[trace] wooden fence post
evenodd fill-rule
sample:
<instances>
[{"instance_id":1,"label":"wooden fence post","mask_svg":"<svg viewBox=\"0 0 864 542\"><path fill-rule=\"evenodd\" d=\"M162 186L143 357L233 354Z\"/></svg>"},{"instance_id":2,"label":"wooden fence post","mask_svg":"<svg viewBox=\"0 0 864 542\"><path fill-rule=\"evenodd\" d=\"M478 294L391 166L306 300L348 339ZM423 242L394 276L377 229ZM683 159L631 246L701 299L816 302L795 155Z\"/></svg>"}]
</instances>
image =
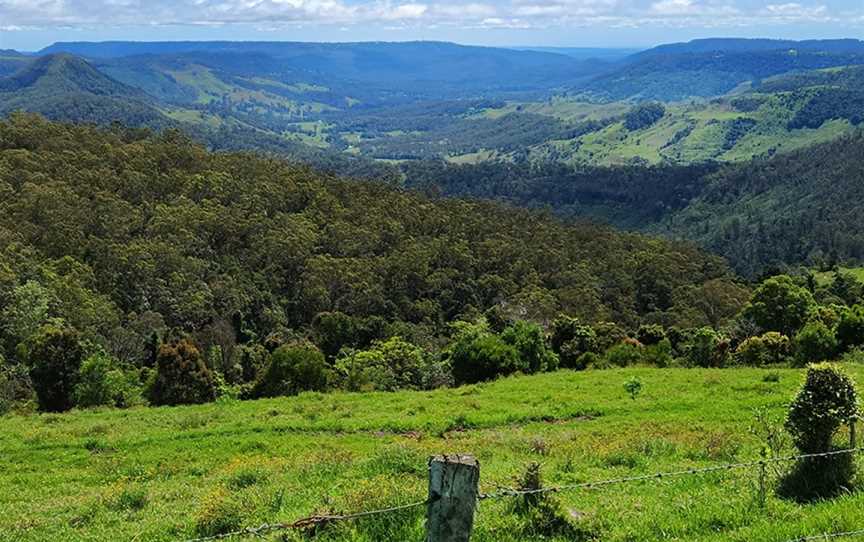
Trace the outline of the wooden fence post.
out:
<instances>
[{"instance_id":1,"label":"wooden fence post","mask_svg":"<svg viewBox=\"0 0 864 542\"><path fill-rule=\"evenodd\" d=\"M849 422L850 444L850 448L853 449L857 448L857 434L856 436L857 422L860 417L856 414L851 417Z\"/></svg>"},{"instance_id":2,"label":"wooden fence post","mask_svg":"<svg viewBox=\"0 0 864 542\"><path fill-rule=\"evenodd\" d=\"M427 509L427 542L469 542L473 526L474 513L478 497L479 463L472 455L444 455L432 457L429 462L429 503Z\"/></svg>"}]
</instances>

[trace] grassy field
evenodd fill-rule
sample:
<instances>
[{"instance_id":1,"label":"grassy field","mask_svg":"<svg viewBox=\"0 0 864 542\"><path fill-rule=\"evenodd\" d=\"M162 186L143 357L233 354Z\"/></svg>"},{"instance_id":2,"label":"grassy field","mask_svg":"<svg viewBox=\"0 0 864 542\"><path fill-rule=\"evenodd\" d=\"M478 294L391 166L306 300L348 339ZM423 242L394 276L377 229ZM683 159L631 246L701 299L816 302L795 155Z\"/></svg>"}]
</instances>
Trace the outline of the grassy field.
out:
<instances>
[{"instance_id":1,"label":"grassy field","mask_svg":"<svg viewBox=\"0 0 864 542\"><path fill-rule=\"evenodd\" d=\"M166 541L187 539L208 528L257 525L265 521L289 521L315 512L350 512L424 499L426 490L426 460L431 453L475 453L481 462L481 492L510 485L530 461L540 462L548 484L565 484L759 458L760 440L749 431L757 408L781 419L802 378L802 371L787 369L628 369L577 373L566 371L529 377L512 377L489 384L429 392L354 394L305 394L298 397L250 402L227 402L191 407L76 412L60 415L11 416L0 419L0 541ZM757 506L755 471L730 471L558 495L580 527L604 541L783 541L806 534L864 528L864 493L805 507L770 496L764 511ZM423 509L327 527L315 540L422 540ZM542 540L520 533L511 498L480 502L473 541ZM622 386L631 377L640 378L644 391L632 400ZM849 366L850 373L860 381L864 367Z\"/></svg>"}]
</instances>

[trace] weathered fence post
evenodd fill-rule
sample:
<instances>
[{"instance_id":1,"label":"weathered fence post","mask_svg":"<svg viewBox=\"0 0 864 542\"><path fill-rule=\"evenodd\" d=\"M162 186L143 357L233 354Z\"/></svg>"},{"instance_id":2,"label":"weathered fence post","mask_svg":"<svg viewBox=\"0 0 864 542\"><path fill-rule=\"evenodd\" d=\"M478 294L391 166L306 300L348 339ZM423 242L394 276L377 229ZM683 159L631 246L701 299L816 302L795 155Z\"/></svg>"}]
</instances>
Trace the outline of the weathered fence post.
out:
<instances>
[{"instance_id":1,"label":"weathered fence post","mask_svg":"<svg viewBox=\"0 0 864 542\"><path fill-rule=\"evenodd\" d=\"M849 422L850 449L854 449L857 448L857 436L856 432L857 428L857 422L859 417L857 414L852 416Z\"/></svg>"},{"instance_id":2,"label":"weathered fence post","mask_svg":"<svg viewBox=\"0 0 864 542\"><path fill-rule=\"evenodd\" d=\"M472 455L444 455L432 457L429 462L429 503L427 509L427 542L469 542L472 531L474 514L478 496L479 464Z\"/></svg>"}]
</instances>

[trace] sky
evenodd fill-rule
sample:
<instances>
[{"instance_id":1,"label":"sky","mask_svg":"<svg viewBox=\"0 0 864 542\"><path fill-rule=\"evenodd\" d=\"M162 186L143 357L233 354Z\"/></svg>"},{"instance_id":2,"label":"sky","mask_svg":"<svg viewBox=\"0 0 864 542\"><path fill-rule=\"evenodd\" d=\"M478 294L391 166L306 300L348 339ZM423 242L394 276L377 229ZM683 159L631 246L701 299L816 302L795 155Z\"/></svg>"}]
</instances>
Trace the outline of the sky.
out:
<instances>
[{"instance_id":1,"label":"sky","mask_svg":"<svg viewBox=\"0 0 864 542\"><path fill-rule=\"evenodd\" d=\"M466 1L442 0L0 0L0 48L34 51L57 41L153 40L224 40L377 41L442 40L468 44L507 46L608 47L642 47L703 37L760 37L802 39L852 37L864 39L864 0L470 0Z\"/></svg>"}]
</instances>

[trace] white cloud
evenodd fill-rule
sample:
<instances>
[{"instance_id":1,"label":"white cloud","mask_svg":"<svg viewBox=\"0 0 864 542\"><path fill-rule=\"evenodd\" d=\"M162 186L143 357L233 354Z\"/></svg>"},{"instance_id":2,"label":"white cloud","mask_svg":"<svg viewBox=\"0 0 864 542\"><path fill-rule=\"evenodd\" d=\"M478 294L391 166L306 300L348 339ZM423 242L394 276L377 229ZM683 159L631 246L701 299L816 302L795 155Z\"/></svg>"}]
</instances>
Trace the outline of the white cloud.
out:
<instances>
[{"instance_id":1,"label":"white cloud","mask_svg":"<svg viewBox=\"0 0 864 542\"><path fill-rule=\"evenodd\" d=\"M353 25L382 22L391 25L417 25L431 28L438 25L460 25L466 27L502 27L511 28L602 25L608 27L626 27L650 25L688 25L708 28L720 25L755 25L767 22L786 23L838 20L848 22L864 16L864 5L858 0L803 0L796 2L765 4L748 0L476 0L467 2L456 0L0 0L0 30L11 31L17 28L35 27L133 25L147 24L160 25L218 25L249 23L268 28L277 28L281 25L328 24L349 28Z\"/></svg>"}]
</instances>

